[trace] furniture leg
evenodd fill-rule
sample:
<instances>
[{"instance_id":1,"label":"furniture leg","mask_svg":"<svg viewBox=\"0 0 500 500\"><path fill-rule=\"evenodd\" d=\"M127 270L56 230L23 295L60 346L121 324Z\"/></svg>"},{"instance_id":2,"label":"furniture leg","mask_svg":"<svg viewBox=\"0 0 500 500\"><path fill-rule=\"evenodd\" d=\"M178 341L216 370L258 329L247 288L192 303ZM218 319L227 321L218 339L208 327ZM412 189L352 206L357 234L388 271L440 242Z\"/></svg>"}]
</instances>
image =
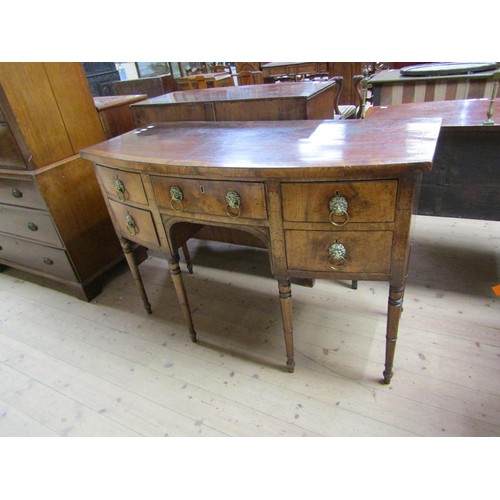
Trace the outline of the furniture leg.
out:
<instances>
[{"instance_id":1,"label":"furniture leg","mask_svg":"<svg viewBox=\"0 0 500 500\"><path fill-rule=\"evenodd\" d=\"M388 304L387 331L386 338L386 348L385 369L383 373L384 379L384 384L389 384L393 374L392 370L398 331L399 323L402 311L403 298L404 294L404 285L400 286L396 286L390 285Z\"/></svg>"},{"instance_id":2,"label":"furniture leg","mask_svg":"<svg viewBox=\"0 0 500 500\"><path fill-rule=\"evenodd\" d=\"M187 267L189 274L193 274L193 268L192 263L187 245L185 242L183 245L182 243L182 248Z\"/></svg>"},{"instance_id":3,"label":"furniture leg","mask_svg":"<svg viewBox=\"0 0 500 500\"><path fill-rule=\"evenodd\" d=\"M288 372L293 373L295 364L294 359L293 336L292 311L291 286L290 279L278 280L280 302L283 326L287 358L287 362L286 364Z\"/></svg>"},{"instance_id":4,"label":"furniture leg","mask_svg":"<svg viewBox=\"0 0 500 500\"><path fill-rule=\"evenodd\" d=\"M357 290L358 288L358 280L352 280L351 288L354 290Z\"/></svg>"},{"instance_id":5,"label":"furniture leg","mask_svg":"<svg viewBox=\"0 0 500 500\"><path fill-rule=\"evenodd\" d=\"M188 326L190 337L193 342L196 342L196 332L193 323L186 292L182 278L181 270L179 264L179 256L174 257L169 257L168 261L169 269L180 306Z\"/></svg>"},{"instance_id":6,"label":"furniture leg","mask_svg":"<svg viewBox=\"0 0 500 500\"><path fill-rule=\"evenodd\" d=\"M138 290L140 294L145 308L148 314L152 314L152 311L143 283L135 258L131 242L123 237L120 237L120 243L122 247L126 260L131 272Z\"/></svg>"}]
</instances>

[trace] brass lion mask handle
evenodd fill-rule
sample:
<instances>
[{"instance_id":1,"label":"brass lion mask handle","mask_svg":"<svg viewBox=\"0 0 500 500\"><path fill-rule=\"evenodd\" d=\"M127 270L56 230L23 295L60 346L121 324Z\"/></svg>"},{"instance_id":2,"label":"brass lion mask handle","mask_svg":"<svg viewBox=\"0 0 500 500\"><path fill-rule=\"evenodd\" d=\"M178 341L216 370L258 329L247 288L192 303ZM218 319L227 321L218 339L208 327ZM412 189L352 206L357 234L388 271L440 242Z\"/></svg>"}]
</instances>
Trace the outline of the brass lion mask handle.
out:
<instances>
[{"instance_id":1,"label":"brass lion mask handle","mask_svg":"<svg viewBox=\"0 0 500 500\"><path fill-rule=\"evenodd\" d=\"M349 220L348 207L348 203L347 199L336 192L335 196L330 199L329 204L329 211L330 209L329 219L332 224L336 226L342 226L346 224ZM333 217L343 217L343 219L339 222L333 219Z\"/></svg>"},{"instance_id":2,"label":"brass lion mask handle","mask_svg":"<svg viewBox=\"0 0 500 500\"><path fill-rule=\"evenodd\" d=\"M120 201L125 201L126 195L125 197L126 189L124 183L116 176L114 183L114 186L118 197Z\"/></svg>"},{"instance_id":3,"label":"brass lion mask handle","mask_svg":"<svg viewBox=\"0 0 500 500\"><path fill-rule=\"evenodd\" d=\"M129 214L127 214L125 218L126 223L128 232L132 235L134 235L138 234L139 230L138 226L133 217Z\"/></svg>"},{"instance_id":4,"label":"brass lion mask handle","mask_svg":"<svg viewBox=\"0 0 500 500\"><path fill-rule=\"evenodd\" d=\"M176 186L172 186L170 189L171 200L170 203L171 208L176 212L182 212L184 209L183 201L184 197L183 192L180 187Z\"/></svg>"},{"instance_id":5,"label":"brass lion mask handle","mask_svg":"<svg viewBox=\"0 0 500 500\"><path fill-rule=\"evenodd\" d=\"M337 241L331 245L328 250L328 263L330 267L334 270L338 270L342 269L345 265L347 261L346 257L347 251L343 244Z\"/></svg>"},{"instance_id":6,"label":"brass lion mask handle","mask_svg":"<svg viewBox=\"0 0 500 500\"><path fill-rule=\"evenodd\" d=\"M239 194L235 191L230 190L226 194L225 201L226 199L226 212L229 217L234 218L238 218L241 214L241 199Z\"/></svg>"}]
</instances>

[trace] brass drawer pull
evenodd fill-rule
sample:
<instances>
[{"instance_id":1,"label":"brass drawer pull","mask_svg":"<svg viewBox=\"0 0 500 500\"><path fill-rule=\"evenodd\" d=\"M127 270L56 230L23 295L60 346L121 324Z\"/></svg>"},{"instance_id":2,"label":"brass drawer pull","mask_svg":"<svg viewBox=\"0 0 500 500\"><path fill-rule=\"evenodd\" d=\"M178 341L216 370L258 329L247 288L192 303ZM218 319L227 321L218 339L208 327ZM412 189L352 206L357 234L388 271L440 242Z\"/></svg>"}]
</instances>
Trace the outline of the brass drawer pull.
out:
<instances>
[{"instance_id":1,"label":"brass drawer pull","mask_svg":"<svg viewBox=\"0 0 500 500\"><path fill-rule=\"evenodd\" d=\"M132 235L134 235L138 234L139 230L139 229L135 221L131 215L127 214L125 218L128 232Z\"/></svg>"},{"instance_id":2,"label":"brass drawer pull","mask_svg":"<svg viewBox=\"0 0 500 500\"><path fill-rule=\"evenodd\" d=\"M170 189L171 200L170 203L171 208L176 212L181 212L184 210L183 199L184 198L183 193L180 187L176 186L172 186Z\"/></svg>"},{"instance_id":3,"label":"brass drawer pull","mask_svg":"<svg viewBox=\"0 0 500 500\"><path fill-rule=\"evenodd\" d=\"M229 217L234 218L238 218L241 214L241 199L239 195L236 191L228 191L225 198L226 200L226 212Z\"/></svg>"},{"instance_id":4,"label":"brass drawer pull","mask_svg":"<svg viewBox=\"0 0 500 500\"><path fill-rule=\"evenodd\" d=\"M334 270L340 270L345 266L346 262L346 256L347 252L345 246L337 241L329 247L328 254L328 263L330 267Z\"/></svg>"},{"instance_id":5,"label":"brass drawer pull","mask_svg":"<svg viewBox=\"0 0 500 500\"><path fill-rule=\"evenodd\" d=\"M45 257L44 256L43 261L46 265L53 265L54 263L55 262L51 259L47 257Z\"/></svg>"},{"instance_id":6,"label":"brass drawer pull","mask_svg":"<svg viewBox=\"0 0 500 500\"><path fill-rule=\"evenodd\" d=\"M38 227L35 223L31 222L28 222L27 226L29 230L34 231L38 231L39 228Z\"/></svg>"},{"instance_id":7,"label":"brass drawer pull","mask_svg":"<svg viewBox=\"0 0 500 500\"><path fill-rule=\"evenodd\" d=\"M114 183L115 189L118 197L120 201L125 201L126 197L125 195L126 191L124 183L116 176Z\"/></svg>"},{"instance_id":8,"label":"brass drawer pull","mask_svg":"<svg viewBox=\"0 0 500 500\"><path fill-rule=\"evenodd\" d=\"M341 226L345 225L349 221L348 208L348 203L346 198L340 195L338 191L337 191L334 197L331 198L329 202L329 211L330 209L329 219L332 224L336 226ZM335 216L342 217L344 218L341 222L337 222L331 218Z\"/></svg>"},{"instance_id":9,"label":"brass drawer pull","mask_svg":"<svg viewBox=\"0 0 500 500\"><path fill-rule=\"evenodd\" d=\"M23 194L19 189L15 188L13 188L11 192L12 196L15 198L22 198Z\"/></svg>"}]
</instances>

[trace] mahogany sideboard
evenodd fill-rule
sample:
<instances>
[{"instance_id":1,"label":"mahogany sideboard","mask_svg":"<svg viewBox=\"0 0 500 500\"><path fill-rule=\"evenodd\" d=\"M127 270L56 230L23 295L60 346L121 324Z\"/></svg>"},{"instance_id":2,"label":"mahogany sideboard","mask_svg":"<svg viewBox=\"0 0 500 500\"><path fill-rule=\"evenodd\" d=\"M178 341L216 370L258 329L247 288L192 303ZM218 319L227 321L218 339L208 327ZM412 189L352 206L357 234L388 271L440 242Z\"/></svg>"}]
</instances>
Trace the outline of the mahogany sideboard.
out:
<instances>
[{"instance_id":1,"label":"mahogany sideboard","mask_svg":"<svg viewBox=\"0 0 500 500\"><path fill-rule=\"evenodd\" d=\"M315 121L187 123L160 123L84 149L80 154L93 162L103 195L146 309L151 309L137 266L127 249L132 242L165 252L180 307L184 314L192 341L197 340L180 268L178 248L206 224L248 232L263 242L268 249L272 274L277 278L285 340L288 371L294 371L291 277L342 279L384 280L389 282L389 295L384 382L390 383L395 346L408 266L412 218L422 171L430 170L440 126L440 119L377 122L373 121Z\"/></svg>"},{"instance_id":2,"label":"mahogany sideboard","mask_svg":"<svg viewBox=\"0 0 500 500\"><path fill-rule=\"evenodd\" d=\"M500 170L499 166L500 150L500 97L494 101L492 124L484 125L491 99L474 99L400 104L388 106L375 106L368 109L367 119L380 123L385 120L405 120L412 117L416 118L437 117L442 118L442 124L434 159L432 171L423 173L418 212L423 215L470 218L488 220L500 220Z\"/></svg>"},{"instance_id":3,"label":"mahogany sideboard","mask_svg":"<svg viewBox=\"0 0 500 500\"><path fill-rule=\"evenodd\" d=\"M178 121L241 121L280 120L324 119L333 118L335 99L338 88L336 81L327 82L309 82L273 84L263 84L191 90L174 92L142 101L131 106L137 126L143 127L155 122Z\"/></svg>"},{"instance_id":4,"label":"mahogany sideboard","mask_svg":"<svg viewBox=\"0 0 500 500\"><path fill-rule=\"evenodd\" d=\"M0 268L13 267L65 284L80 299L90 300L100 292L105 271L123 259L122 251L100 191L91 163L78 155L80 149L106 139L82 65L78 63L40 63L0 63Z\"/></svg>"}]
</instances>

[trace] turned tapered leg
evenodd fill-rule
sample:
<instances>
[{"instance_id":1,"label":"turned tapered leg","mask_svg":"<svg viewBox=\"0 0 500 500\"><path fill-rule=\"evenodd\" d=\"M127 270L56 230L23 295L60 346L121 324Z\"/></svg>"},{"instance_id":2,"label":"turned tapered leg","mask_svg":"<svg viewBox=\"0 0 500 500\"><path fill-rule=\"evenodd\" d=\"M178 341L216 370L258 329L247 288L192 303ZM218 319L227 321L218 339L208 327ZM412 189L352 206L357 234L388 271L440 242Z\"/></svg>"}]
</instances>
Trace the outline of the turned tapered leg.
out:
<instances>
[{"instance_id":1,"label":"turned tapered leg","mask_svg":"<svg viewBox=\"0 0 500 500\"><path fill-rule=\"evenodd\" d=\"M124 238L120 238L120 243L122 247L127 263L129 267L134 280L143 302L145 308L148 314L152 314L152 310L143 284L142 278L138 269L131 243L130 241Z\"/></svg>"},{"instance_id":2,"label":"turned tapered leg","mask_svg":"<svg viewBox=\"0 0 500 500\"><path fill-rule=\"evenodd\" d=\"M386 350L385 369L383 373L385 384L389 384L393 374L392 370L396 344L399 324L402 310L404 291L405 286L392 286L391 284L389 291L387 324L386 345Z\"/></svg>"},{"instance_id":3,"label":"turned tapered leg","mask_svg":"<svg viewBox=\"0 0 500 500\"><path fill-rule=\"evenodd\" d=\"M281 308L283 326L287 358L287 362L286 364L288 372L293 373L295 364L294 359L293 336L292 311L291 286L290 280L278 280L280 304Z\"/></svg>"},{"instance_id":4,"label":"turned tapered leg","mask_svg":"<svg viewBox=\"0 0 500 500\"><path fill-rule=\"evenodd\" d=\"M182 248L184 256L189 274L192 274L193 272L193 268L192 263L187 245L184 243L182 246Z\"/></svg>"},{"instance_id":5,"label":"turned tapered leg","mask_svg":"<svg viewBox=\"0 0 500 500\"><path fill-rule=\"evenodd\" d=\"M196 343L196 332L194 328L186 292L182 278L181 271L179 265L179 259L177 255L176 257L169 257L168 263L169 269L180 306L188 326L190 336L192 341Z\"/></svg>"}]
</instances>

